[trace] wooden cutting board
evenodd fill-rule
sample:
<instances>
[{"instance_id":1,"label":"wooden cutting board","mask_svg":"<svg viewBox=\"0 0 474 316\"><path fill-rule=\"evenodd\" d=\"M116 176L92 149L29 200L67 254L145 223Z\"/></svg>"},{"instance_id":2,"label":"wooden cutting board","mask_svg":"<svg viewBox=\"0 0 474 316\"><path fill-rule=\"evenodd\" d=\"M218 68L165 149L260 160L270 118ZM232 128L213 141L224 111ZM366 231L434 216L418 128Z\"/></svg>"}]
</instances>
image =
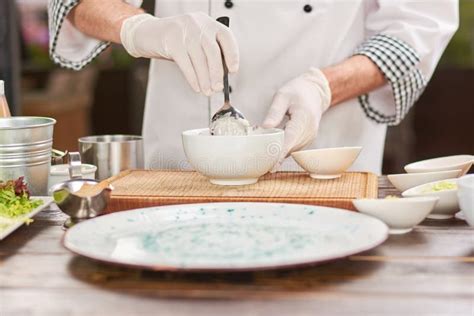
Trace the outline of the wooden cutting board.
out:
<instances>
[{"instance_id":1,"label":"wooden cutting board","mask_svg":"<svg viewBox=\"0 0 474 316\"><path fill-rule=\"evenodd\" d=\"M175 204L218 202L270 202L293 203L328 206L354 210L351 200L358 198L377 198L378 190L377 176L370 173L363 173L351 172L343 174L339 179L329 180L316 180L301 172L280 172L263 176L256 184L244 186L220 186L212 184L204 176L192 171L156 170L128 170L109 180L114 188L107 211L111 212L144 207Z\"/></svg>"}]
</instances>

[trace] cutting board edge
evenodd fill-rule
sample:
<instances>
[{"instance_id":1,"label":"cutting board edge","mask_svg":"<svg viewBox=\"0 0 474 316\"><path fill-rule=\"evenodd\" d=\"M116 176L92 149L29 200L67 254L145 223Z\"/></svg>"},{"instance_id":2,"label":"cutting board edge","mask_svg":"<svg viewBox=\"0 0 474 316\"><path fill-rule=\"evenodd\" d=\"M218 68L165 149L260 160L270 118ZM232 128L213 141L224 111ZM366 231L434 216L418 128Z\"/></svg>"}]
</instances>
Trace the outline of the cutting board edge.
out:
<instances>
[{"instance_id":1,"label":"cutting board edge","mask_svg":"<svg viewBox=\"0 0 474 316\"><path fill-rule=\"evenodd\" d=\"M194 198L185 198L179 197L178 199L164 198L145 198L138 200L135 198L116 198L111 200L106 210L107 213L150 207L171 205L184 204L218 203L223 202L245 202L268 203L282 203L299 204L331 207L344 209L352 211L356 211L356 210L352 203L353 199L351 198L327 199L319 199L315 198L290 200L283 198L275 198L263 200L261 198L249 199L226 198L209 200L198 197Z\"/></svg>"},{"instance_id":2,"label":"cutting board edge","mask_svg":"<svg viewBox=\"0 0 474 316\"><path fill-rule=\"evenodd\" d=\"M214 196L210 197L194 196L189 196L185 197L181 196L153 196L121 195L113 195L106 212L113 212L141 208L157 206L183 204L209 203L224 202L261 202L290 203L312 205L326 206L346 209L355 211L352 201L358 197L343 197L339 198L335 197L330 198L326 197L308 197L304 198L298 197L277 197L265 199L261 197L239 197L235 198L227 196ZM378 198L378 176L370 172L347 172L354 173L365 174L367 183L364 198ZM108 180L113 186L113 182L118 180L134 172L146 171L163 172L195 172L191 170L178 171L176 170L158 170L135 169L131 170L126 170Z\"/></svg>"},{"instance_id":3,"label":"cutting board edge","mask_svg":"<svg viewBox=\"0 0 474 316\"><path fill-rule=\"evenodd\" d=\"M365 198L374 198L374 199L378 198L378 180L379 176L374 173L370 172L360 172L367 174L366 196Z\"/></svg>"}]
</instances>

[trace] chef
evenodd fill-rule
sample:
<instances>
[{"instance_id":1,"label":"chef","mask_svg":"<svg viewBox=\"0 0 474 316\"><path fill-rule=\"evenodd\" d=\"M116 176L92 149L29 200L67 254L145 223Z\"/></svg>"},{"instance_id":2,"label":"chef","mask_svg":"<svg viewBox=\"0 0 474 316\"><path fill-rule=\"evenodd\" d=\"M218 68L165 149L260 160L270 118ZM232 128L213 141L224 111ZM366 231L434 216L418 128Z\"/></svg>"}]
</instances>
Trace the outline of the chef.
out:
<instances>
[{"instance_id":1,"label":"chef","mask_svg":"<svg viewBox=\"0 0 474 316\"><path fill-rule=\"evenodd\" d=\"M363 150L353 169L380 173L387 126L399 124L422 93L434 71L438 61L458 25L458 0L212 0L156 0L155 15L145 13L140 7L142 0L49 0L50 52L52 59L63 67L78 70L86 66L112 42L121 44L132 57L151 59L143 130L147 168L188 168L181 143L181 131L209 126L209 119L223 104L223 70L221 50L230 73L231 103L242 111L251 123L269 127L282 126L285 130L285 141L282 151L282 169L294 169L294 163L288 154L300 149L346 146L362 146ZM228 28L214 20L220 16L230 16L230 24Z\"/></svg>"}]
</instances>

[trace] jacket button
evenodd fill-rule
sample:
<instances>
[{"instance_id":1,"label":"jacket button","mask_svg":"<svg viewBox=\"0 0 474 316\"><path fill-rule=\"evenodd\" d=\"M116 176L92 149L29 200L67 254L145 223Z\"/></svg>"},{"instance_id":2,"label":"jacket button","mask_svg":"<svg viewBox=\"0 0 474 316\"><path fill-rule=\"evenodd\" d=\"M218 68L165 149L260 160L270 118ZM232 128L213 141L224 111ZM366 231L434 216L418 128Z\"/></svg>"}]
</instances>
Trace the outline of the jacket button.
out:
<instances>
[{"instance_id":1,"label":"jacket button","mask_svg":"<svg viewBox=\"0 0 474 316\"><path fill-rule=\"evenodd\" d=\"M226 8L231 9L233 6L234 5L232 1L230 0L226 0L224 5L225 5Z\"/></svg>"},{"instance_id":2,"label":"jacket button","mask_svg":"<svg viewBox=\"0 0 474 316\"><path fill-rule=\"evenodd\" d=\"M310 13L312 10L313 9L311 5L310 4L306 4L303 8L303 9L306 13Z\"/></svg>"}]
</instances>

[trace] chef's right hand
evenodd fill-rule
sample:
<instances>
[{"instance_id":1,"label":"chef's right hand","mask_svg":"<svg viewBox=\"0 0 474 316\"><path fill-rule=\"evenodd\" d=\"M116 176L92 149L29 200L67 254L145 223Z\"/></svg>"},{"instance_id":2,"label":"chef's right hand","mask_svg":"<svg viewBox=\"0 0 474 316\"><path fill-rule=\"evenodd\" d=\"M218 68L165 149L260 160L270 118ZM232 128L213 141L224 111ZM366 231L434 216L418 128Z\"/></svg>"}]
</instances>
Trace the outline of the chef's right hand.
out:
<instances>
[{"instance_id":1,"label":"chef's right hand","mask_svg":"<svg viewBox=\"0 0 474 316\"><path fill-rule=\"evenodd\" d=\"M172 60L177 64L193 89L208 96L223 89L223 68L221 54L222 49L229 72L237 72L239 65L239 52L236 40L230 29L203 13L191 13L183 15L164 18L158 18L148 14L141 14L130 17L124 20L120 32L121 42L129 54L135 57L158 58Z\"/></svg>"}]
</instances>

